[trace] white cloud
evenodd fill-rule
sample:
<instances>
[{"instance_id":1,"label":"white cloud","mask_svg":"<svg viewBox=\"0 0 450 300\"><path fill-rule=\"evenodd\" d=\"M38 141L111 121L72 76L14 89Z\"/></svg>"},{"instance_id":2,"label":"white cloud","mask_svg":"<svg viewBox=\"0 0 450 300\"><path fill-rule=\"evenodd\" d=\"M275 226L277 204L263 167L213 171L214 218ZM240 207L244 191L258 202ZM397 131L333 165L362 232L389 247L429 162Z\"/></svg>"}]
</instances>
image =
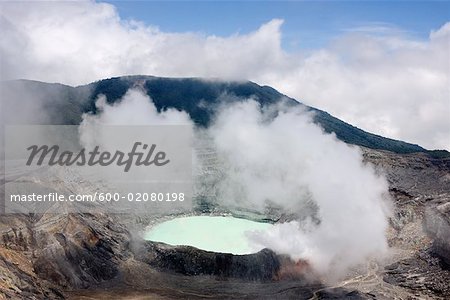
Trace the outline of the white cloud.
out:
<instances>
[{"instance_id":1,"label":"white cloud","mask_svg":"<svg viewBox=\"0 0 450 300\"><path fill-rule=\"evenodd\" d=\"M47 3L1 3L1 14L0 25L3 37L0 42L1 66L0 74L3 79L24 78L77 85L108 77L129 74L146 74L160 76L182 76L219 77L229 79L249 79L261 84L268 84L288 95L316 107L323 109L344 120L371 132L420 144L429 148L450 148L450 57L450 22L431 33L428 40L420 41L404 36L401 30L394 30L390 35L388 28L383 28L383 35L372 35L366 30L354 30L337 37L329 47L310 52L288 53L281 48L281 26L284 21L275 19L263 25L255 31L247 34L236 34L228 37L206 36L200 33L168 33L138 22L121 20L113 5L91 2L75 2Z\"/></svg>"}]
</instances>

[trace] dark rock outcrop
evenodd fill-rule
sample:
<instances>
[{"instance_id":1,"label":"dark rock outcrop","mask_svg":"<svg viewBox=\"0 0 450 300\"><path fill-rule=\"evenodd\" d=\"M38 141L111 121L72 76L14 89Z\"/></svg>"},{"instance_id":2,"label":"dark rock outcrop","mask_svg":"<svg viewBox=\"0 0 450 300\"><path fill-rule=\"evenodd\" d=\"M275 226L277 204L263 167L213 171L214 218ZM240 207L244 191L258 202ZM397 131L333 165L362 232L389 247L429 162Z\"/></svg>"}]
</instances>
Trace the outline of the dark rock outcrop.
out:
<instances>
[{"instance_id":1,"label":"dark rock outcrop","mask_svg":"<svg viewBox=\"0 0 450 300\"><path fill-rule=\"evenodd\" d=\"M144 241L141 246L135 250L135 258L159 269L171 271L187 275L213 275L219 278L238 278L247 280L268 281L274 279L280 268L280 262L278 256L272 251L268 249L264 249L254 254L242 255L235 255L227 253L218 253L201 250L190 246L171 246L166 244L148 241Z\"/></svg>"}]
</instances>

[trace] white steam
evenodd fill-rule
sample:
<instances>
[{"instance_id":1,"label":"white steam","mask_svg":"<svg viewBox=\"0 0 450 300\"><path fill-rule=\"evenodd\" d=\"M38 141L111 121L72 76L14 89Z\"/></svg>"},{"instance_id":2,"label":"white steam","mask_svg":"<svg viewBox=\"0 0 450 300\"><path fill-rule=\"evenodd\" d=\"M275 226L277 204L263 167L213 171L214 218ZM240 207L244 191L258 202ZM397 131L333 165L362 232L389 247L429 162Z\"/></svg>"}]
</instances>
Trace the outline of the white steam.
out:
<instances>
[{"instance_id":1,"label":"white steam","mask_svg":"<svg viewBox=\"0 0 450 300\"><path fill-rule=\"evenodd\" d=\"M97 114L83 114L79 130L80 134L80 140L83 145L90 148L94 145L99 144L105 147L109 145L110 148L118 148L132 137L127 137L116 135L112 142L109 136L102 137L102 128L106 125L188 125L193 127L193 123L188 113L171 108L160 112L159 113L151 98L138 88L129 89L123 97L113 104L108 104L105 95L100 95L95 103Z\"/></svg>"},{"instance_id":2,"label":"white steam","mask_svg":"<svg viewBox=\"0 0 450 300\"><path fill-rule=\"evenodd\" d=\"M349 146L337 140L334 135L324 134L318 126L313 124L308 113L292 109L281 112L275 118L271 118L273 110L262 111L257 103L252 100L236 104L221 111L210 131L219 155L225 167L225 179L219 183L219 202L233 201L237 205L253 208L261 208L268 203L273 203L298 216L298 220L277 225L267 232L251 233L250 238L255 245L267 247L281 254L288 254L295 259L307 259L315 270L323 274L328 273L339 275L349 267L362 262L369 256L386 252L387 248L385 233L387 226L387 212L385 199L388 188L386 180L376 175L372 167L363 163L361 154L358 148Z\"/></svg>"},{"instance_id":3,"label":"white steam","mask_svg":"<svg viewBox=\"0 0 450 300\"><path fill-rule=\"evenodd\" d=\"M172 108L159 112L152 101L151 98L138 88L134 88L127 91L127 92L120 100L113 104L108 104L105 95L100 95L96 102L96 107L99 112L98 114L84 114L83 117L82 126L92 123L107 125L164 125L187 124L193 124L189 116L186 112L177 110Z\"/></svg>"},{"instance_id":4,"label":"white steam","mask_svg":"<svg viewBox=\"0 0 450 300\"><path fill-rule=\"evenodd\" d=\"M185 155L190 155L192 130L194 126L192 121L186 112L170 108L159 112L152 100L142 89L136 87L127 91L124 96L113 103L108 103L106 97L101 94L96 101L97 114L84 114L79 129L79 137L81 145L85 148L92 149L98 146L101 151L108 151L112 153L119 151L126 153L130 151L135 143L142 143L137 150L143 152L142 144L154 144L157 151L164 151L168 159L177 163L167 165L162 168L155 168L136 165L129 169L125 175L123 166L96 167L81 170L84 176L98 185L100 190L110 193L120 192L123 196L132 193L148 194L156 192L163 194L177 192L190 192L192 174L191 159ZM166 215L172 213L181 213L192 212L192 203L189 196L186 201L173 203L169 202L160 202L156 205L145 200L139 202L119 201L115 207L104 206L108 209L115 209L119 212L138 213L144 213L148 216L153 215ZM178 184L176 180L187 180L186 185Z\"/></svg>"},{"instance_id":5,"label":"white steam","mask_svg":"<svg viewBox=\"0 0 450 300\"><path fill-rule=\"evenodd\" d=\"M188 126L192 130L194 125L188 113L171 108L162 111L158 111L152 100L144 91L139 88L133 88L128 90L124 96L114 103L109 104L105 96L101 94L95 102L97 114L86 113L82 115L82 121L79 127L80 143L89 149L97 145L104 149L108 149L113 152L116 150L129 151L128 147L138 141L142 138L142 132L136 126L136 134L134 135L129 132L120 131L120 126L118 126L111 130L111 126L121 125L133 126L160 125L183 125Z\"/></svg>"},{"instance_id":6,"label":"white steam","mask_svg":"<svg viewBox=\"0 0 450 300\"><path fill-rule=\"evenodd\" d=\"M387 193L388 185L384 178L378 176L370 165L363 163L359 148L350 146L340 141L332 134L325 134L322 129L313 123L310 114L298 108L287 108L282 105L262 108L252 99L220 108L212 125L207 130L197 130L197 137L204 137L205 132L217 153L221 175L214 187L217 197L218 204L224 207L249 208L263 212L269 207L276 207L293 216L292 221L278 224L268 231L250 233L249 238L256 248L267 247L280 254L290 255L294 259L305 259L320 275L330 274L334 277L342 276L349 267L365 262L367 258L385 253L387 249L386 235L388 211ZM159 124L159 125L192 123L187 113L173 110L158 112L150 98L138 89L128 91L124 97L114 105L107 104L104 98L99 98L97 105L98 115L84 115L81 134L84 139L95 138L95 124L138 125ZM196 180L203 180L200 175Z\"/></svg>"}]
</instances>

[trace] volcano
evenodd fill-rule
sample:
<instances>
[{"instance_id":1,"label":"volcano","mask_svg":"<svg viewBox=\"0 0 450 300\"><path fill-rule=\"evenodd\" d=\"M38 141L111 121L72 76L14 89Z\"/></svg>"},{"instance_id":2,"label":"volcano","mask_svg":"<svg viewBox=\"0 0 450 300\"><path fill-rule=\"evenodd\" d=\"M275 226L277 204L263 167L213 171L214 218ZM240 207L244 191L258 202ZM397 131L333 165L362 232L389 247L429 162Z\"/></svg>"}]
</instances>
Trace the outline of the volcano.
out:
<instances>
[{"instance_id":1,"label":"volcano","mask_svg":"<svg viewBox=\"0 0 450 300\"><path fill-rule=\"evenodd\" d=\"M174 220L192 217L222 218L232 216L264 227L303 218L295 212L282 210L274 204L268 205L263 212L247 207L221 207L207 195L197 195L192 212L174 212L169 216L155 212L140 215L128 214L106 214L95 207L88 213L53 214L50 209L47 213L2 215L0 219L1 242L0 249L0 276L5 279L0 284L0 294L13 299L25 298L46 299L102 299L114 297L131 298L185 298L192 299L213 298L280 299L337 298L372 299L376 297L400 298L417 297L450 297L448 261L448 204L450 200L450 154L446 151L427 150L421 146L369 133L344 122L323 111L305 105L267 86L260 86L252 82L238 82L189 78L164 78L148 76L127 76L107 79L76 87L66 85L24 80L1 82L3 125L22 124L80 125L84 115L96 115L101 113L94 104L100 95L104 95L108 104L117 105L129 89L139 86L153 101L159 112L171 109L187 112L198 128L208 128L217 116L218 108L251 98L264 108L281 103L287 107L301 108L312 113L313 122L328 134L333 133L340 141L358 148L363 154L364 162L373 165L376 171L385 176L389 185L389 193L395 203L387 232L389 245L396 251L389 261L367 263L367 267L353 270L338 284L329 284L311 272L309 262L301 259L295 260L269 249L214 248L224 236L211 237L211 245L199 245L191 235L188 241L173 241L161 238L161 228L169 218ZM86 193L99 189L88 182L74 185L76 175L68 173L24 175L18 171L1 179L2 195L6 185L15 180L29 180L42 185L42 175L52 183L51 190L68 189ZM209 147L202 147L207 172L217 166L217 158ZM243 231L255 229L247 224L231 237L242 238ZM174 230L190 230L178 223ZM302 211L309 213L315 207L305 206ZM24 107L33 107L32 118ZM147 239L143 238L146 230L152 228ZM320 212L313 222L320 224ZM206 181L210 187L215 185L214 181ZM235 226L228 223L217 226ZM205 223L201 227L211 226Z\"/></svg>"}]
</instances>

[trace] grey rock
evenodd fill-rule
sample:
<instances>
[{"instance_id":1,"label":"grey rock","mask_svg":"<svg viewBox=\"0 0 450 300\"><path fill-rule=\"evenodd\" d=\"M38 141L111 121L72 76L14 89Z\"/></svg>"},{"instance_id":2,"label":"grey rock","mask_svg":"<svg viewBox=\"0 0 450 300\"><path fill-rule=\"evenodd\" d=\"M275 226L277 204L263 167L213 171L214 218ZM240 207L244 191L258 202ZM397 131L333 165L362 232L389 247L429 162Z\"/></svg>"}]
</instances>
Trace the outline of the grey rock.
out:
<instances>
[{"instance_id":1,"label":"grey rock","mask_svg":"<svg viewBox=\"0 0 450 300\"><path fill-rule=\"evenodd\" d=\"M434 240L433 245L433 251L439 256L440 256L447 265L450 266L450 200L449 202L439 203L433 203L433 205L429 205L426 210L424 222L424 227L427 232Z\"/></svg>"}]
</instances>

